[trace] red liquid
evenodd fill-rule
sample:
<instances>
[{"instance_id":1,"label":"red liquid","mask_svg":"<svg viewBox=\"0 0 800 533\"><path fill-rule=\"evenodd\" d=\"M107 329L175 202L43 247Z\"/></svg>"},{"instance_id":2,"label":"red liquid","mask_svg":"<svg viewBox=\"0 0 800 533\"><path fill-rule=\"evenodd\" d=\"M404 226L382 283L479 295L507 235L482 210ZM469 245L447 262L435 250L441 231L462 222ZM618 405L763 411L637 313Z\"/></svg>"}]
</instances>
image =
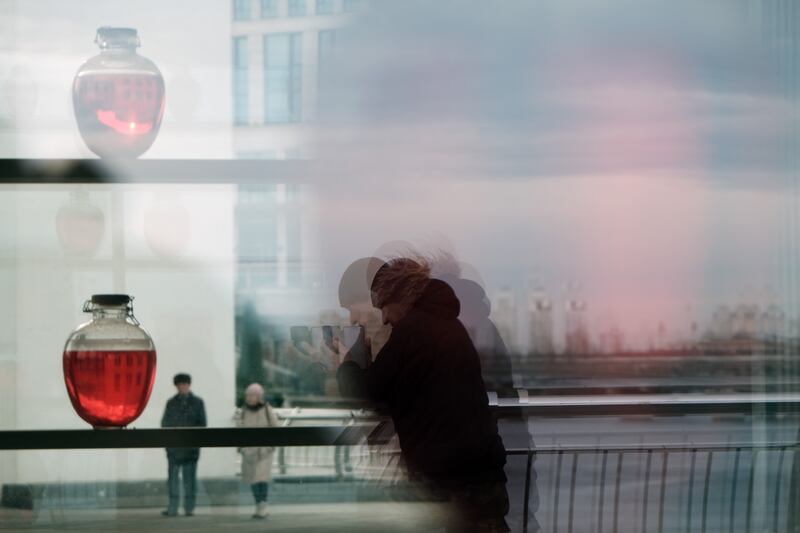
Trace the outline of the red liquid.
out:
<instances>
[{"instance_id":1,"label":"red liquid","mask_svg":"<svg viewBox=\"0 0 800 533\"><path fill-rule=\"evenodd\" d=\"M137 156L145 152L154 140L161 122L164 106L164 83L160 77L152 74L128 73L109 73L107 74L86 74L76 78L73 90L74 104L79 128L90 149L101 156Z\"/></svg>"},{"instance_id":2,"label":"red liquid","mask_svg":"<svg viewBox=\"0 0 800 533\"><path fill-rule=\"evenodd\" d=\"M156 352L152 350L137 350L135 351L65 351L63 355L63 365L65 380L69 396L74 408L81 418L94 426L125 426L137 418L143 411L148 401L155 377L156 361Z\"/></svg>"}]
</instances>

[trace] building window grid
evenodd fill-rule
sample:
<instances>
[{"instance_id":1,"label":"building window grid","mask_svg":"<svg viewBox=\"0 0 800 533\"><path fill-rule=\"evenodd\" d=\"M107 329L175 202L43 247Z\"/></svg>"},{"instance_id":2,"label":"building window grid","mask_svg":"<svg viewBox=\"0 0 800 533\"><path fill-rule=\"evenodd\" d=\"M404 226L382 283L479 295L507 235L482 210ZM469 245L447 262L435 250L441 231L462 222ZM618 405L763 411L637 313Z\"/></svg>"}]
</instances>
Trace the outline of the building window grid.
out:
<instances>
[{"instance_id":1,"label":"building window grid","mask_svg":"<svg viewBox=\"0 0 800 533\"><path fill-rule=\"evenodd\" d=\"M262 19L275 18L279 17L279 9L278 0L260 0L260 16Z\"/></svg>"},{"instance_id":2,"label":"building window grid","mask_svg":"<svg viewBox=\"0 0 800 533\"><path fill-rule=\"evenodd\" d=\"M343 11L347 13L353 12L357 11L360 6L360 0L343 0Z\"/></svg>"},{"instance_id":3,"label":"building window grid","mask_svg":"<svg viewBox=\"0 0 800 533\"><path fill-rule=\"evenodd\" d=\"M233 0L233 19L236 21L244 21L249 20L251 15L250 11L251 5L250 0Z\"/></svg>"},{"instance_id":4,"label":"building window grid","mask_svg":"<svg viewBox=\"0 0 800 533\"><path fill-rule=\"evenodd\" d=\"M330 77L331 61L335 52L337 34L337 30L328 29L330 30L320 30L318 34L318 59L317 63L318 75L318 86L320 98L325 94L324 86L327 84Z\"/></svg>"},{"instance_id":5,"label":"building window grid","mask_svg":"<svg viewBox=\"0 0 800 533\"><path fill-rule=\"evenodd\" d=\"M288 5L288 17L301 17L306 15L306 0L289 0Z\"/></svg>"},{"instance_id":6,"label":"building window grid","mask_svg":"<svg viewBox=\"0 0 800 533\"><path fill-rule=\"evenodd\" d=\"M334 0L316 0L315 9L315 15L330 15L334 14Z\"/></svg>"},{"instance_id":7,"label":"building window grid","mask_svg":"<svg viewBox=\"0 0 800 533\"><path fill-rule=\"evenodd\" d=\"M301 122L302 114L302 33L289 33L287 34L273 34L264 36L264 122L269 123Z\"/></svg>"},{"instance_id":8,"label":"building window grid","mask_svg":"<svg viewBox=\"0 0 800 533\"><path fill-rule=\"evenodd\" d=\"M232 60L233 66L233 86L234 124L241 125L248 123L248 67L247 44L247 37L235 37L233 40L233 56Z\"/></svg>"}]
</instances>

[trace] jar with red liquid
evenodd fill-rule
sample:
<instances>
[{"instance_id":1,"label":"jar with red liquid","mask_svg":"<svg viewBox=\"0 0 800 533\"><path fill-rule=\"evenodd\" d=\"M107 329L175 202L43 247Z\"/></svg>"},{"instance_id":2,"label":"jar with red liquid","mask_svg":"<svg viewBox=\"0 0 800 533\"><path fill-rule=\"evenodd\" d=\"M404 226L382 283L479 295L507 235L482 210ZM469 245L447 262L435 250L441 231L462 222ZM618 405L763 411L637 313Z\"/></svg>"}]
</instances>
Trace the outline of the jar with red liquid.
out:
<instances>
[{"instance_id":1,"label":"jar with red liquid","mask_svg":"<svg viewBox=\"0 0 800 533\"><path fill-rule=\"evenodd\" d=\"M126 28L101 27L97 31L96 42L101 49L101 53L86 61L80 68L73 81L73 105L80 133L89 148L100 157L137 157L150 148L158 132L163 114L165 99L165 87L161 73L152 61L137 54L136 49L140 43L136 29Z\"/></svg>"},{"instance_id":2,"label":"jar with red liquid","mask_svg":"<svg viewBox=\"0 0 800 533\"><path fill-rule=\"evenodd\" d=\"M155 378L156 362L156 351L152 339L140 326L133 314L132 297L122 294L97 294L84 304L83 311L92 314L92 320L79 326L67 339L63 354L63 368L66 386L72 405L81 418L96 428L115 427L124 427L136 419L142 412L147 404Z\"/></svg>"}]
</instances>

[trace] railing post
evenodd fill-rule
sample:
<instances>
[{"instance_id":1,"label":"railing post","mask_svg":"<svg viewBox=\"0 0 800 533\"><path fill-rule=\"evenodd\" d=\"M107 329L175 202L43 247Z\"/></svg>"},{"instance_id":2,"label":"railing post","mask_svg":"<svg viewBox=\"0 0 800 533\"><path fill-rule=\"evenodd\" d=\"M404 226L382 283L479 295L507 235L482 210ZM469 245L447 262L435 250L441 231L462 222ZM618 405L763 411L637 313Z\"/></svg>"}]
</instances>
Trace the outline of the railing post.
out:
<instances>
[{"instance_id":1,"label":"railing post","mask_svg":"<svg viewBox=\"0 0 800 533\"><path fill-rule=\"evenodd\" d=\"M661 476L660 497L659 509L658 530L659 533L663 533L664 504L665 500L665 493L667 472L667 468L669 453L667 450L663 450L663 455Z\"/></svg>"},{"instance_id":2,"label":"railing post","mask_svg":"<svg viewBox=\"0 0 800 533\"><path fill-rule=\"evenodd\" d=\"M574 503L575 491L577 468L579 453L575 452L573 455L573 460L571 476L570 493L570 499L568 521L568 533L572 533L573 527Z\"/></svg>"},{"instance_id":3,"label":"railing post","mask_svg":"<svg viewBox=\"0 0 800 533\"><path fill-rule=\"evenodd\" d=\"M642 527L642 531L647 531L648 500L650 476L652 457L652 449L648 449L647 452L646 466L645 479L643 491Z\"/></svg>"},{"instance_id":4,"label":"railing post","mask_svg":"<svg viewBox=\"0 0 800 533\"><path fill-rule=\"evenodd\" d=\"M530 487L532 467L533 450L529 449L527 454L526 469L526 474L524 492L523 519L523 529L524 533L527 533L528 529L529 500L530 496Z\"/></svg>"},{"instance_id":5,"label":"railing post","mask_svg":"<svg viewBox=\"0 0 800 533\"><path fill-rule=\"evenodd\" d=\"M620 487L622 470L623 456L623 452L618 452L617 475L615 485L614 514L613 519L613 529L614 533L618 533L618 515L619 503Z\"/></svg>"},{"instance_id":6,"label":"railing post","mask_svg":"<svg viewBox=\"0 0 800 533\"><path fill-rule=\"evenodd\" d=\"M729 528L731 533L734 533L735 524L734 520L736 507L735 505L737 484L738 480L738 473L741 448L737 447L735 452L734 467L731 495L731 499L729 517Z\"/></svg>"},{"instance_id":7,"label":"railing post","mask_svg":"<svg viewBox=\"0 0 800 533\"><path fill-rule=\"evenodd\" d=\"M782 479L782 472L786 448L782 447L780 451L778 466L776 490L774 500L773 530L777 532L778 530L779 505ZM789 502L789 508L791 508L792 502Z\"/></svg>"},{"instance_id":8,"label":"railing post","mask_svg":"<svg viewBox=\"0 0 800 533\"><path fill-rule=\"evenodd\" d=\"M598 533L602 533L603 525L603 515L604 497L605 481L607 462L608 450L603 450L602 455L602 461L600 483L599 505L598 514Z\"/></svg>"},{"instance_id":9,"label":"railing post","mask_svg":"<svg viewBox=\"0 0 800 533\"><path fill-rule=\"evenodd\" d=\"M691 533L691 524L693 501L694 476L696 463L696 457L697 449L693 448L691 452L690 472L688 493L687 502L687 511L686 532Z\"/></svg>"},{"instance_id":10,"label":"railing post","mask_svg":"<svg viewBox=\"0 0 800 533\"><path fill-rule=\"evenodd\" d=\"M708 497L710 480L711 472L711 468L713 456L713 451L709 451L707 460L703 499L703 505L702 518L701 529L702 533L706 533L707 515Z\"/></svg>"},{"instance_id":11,"label":"railing post","mask_svg":"<svg viewBox=\"0 0 800 533\"><path fill-rule=\"evenodd\" d=\"M556 475L556 481L554 498L553 519L553 531L554 533L558 531L558 510L560 491L560 477L562 460L563 454L563 450L558 450L557 458Z\"/></svg>"},{"instance_id":12,"label":"railing post","mask_svg":"<svg viewBox=\"0 0 800 533\"><path fill-rule=\"evenodd\" d=\"M749 533L751 530L752 506L754 484L755 470L759 452L759 449L753 449L749 475L746 514L746 524L745 531Z\"/></svg>"}]
</instances>

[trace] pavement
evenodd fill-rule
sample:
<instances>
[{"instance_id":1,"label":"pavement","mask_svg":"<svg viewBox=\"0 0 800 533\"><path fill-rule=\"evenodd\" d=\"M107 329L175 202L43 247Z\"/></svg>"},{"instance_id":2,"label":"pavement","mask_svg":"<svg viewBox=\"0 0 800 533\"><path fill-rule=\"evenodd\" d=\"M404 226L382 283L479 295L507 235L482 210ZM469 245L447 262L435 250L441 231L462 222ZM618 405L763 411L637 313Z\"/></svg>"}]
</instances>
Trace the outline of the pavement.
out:
<instances>
[{"instance_id":1,"label":"pavement","mask_svg":"<svg viewBox=\"0 0 800 533\"><path fill-rule=\"evenodd\" d=\"M253 508L249 506L218 506L198 508L194 516L165 517L161 515L162 508L74 510L44 511L38 512L23 510L0 508L0 531L19 532L42 531L118 532L134 531L151 533L168 532L172 533L213 531L234 532L264 531L277 532L379 532L384 533L430 531L438 531L437 519L440 515L436 503L376 502L372 503L292 504L270 506L270 515L264 520L251 518Z\"/></svg>"}]
</instances>

